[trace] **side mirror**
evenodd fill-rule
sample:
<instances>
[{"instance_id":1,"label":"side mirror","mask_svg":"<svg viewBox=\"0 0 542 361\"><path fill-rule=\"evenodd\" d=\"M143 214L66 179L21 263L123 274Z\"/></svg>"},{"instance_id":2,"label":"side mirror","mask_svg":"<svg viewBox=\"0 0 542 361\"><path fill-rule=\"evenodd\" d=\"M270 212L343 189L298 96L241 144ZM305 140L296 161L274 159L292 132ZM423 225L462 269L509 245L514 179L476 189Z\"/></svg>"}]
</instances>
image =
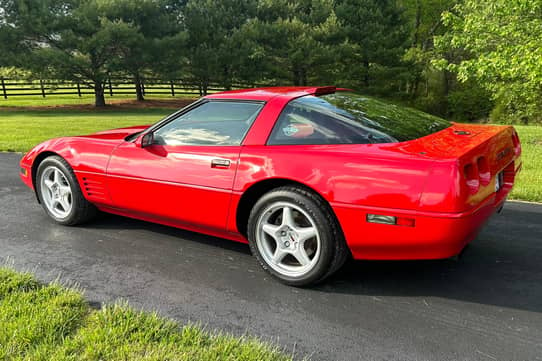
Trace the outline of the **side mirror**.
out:
<instances>
[{"instance_id":1,"label":"side mirror","mask_svg":"<svg viewBox=\"0 0 542 361\"><path fill-rule=\"evenodd\" d=\"M141 148L144 148L149 146L153 144L154 143L154 139L153 132L150 132L146 133L142 136L136 141L136 145Z\"/></svg>"}]
</instances>

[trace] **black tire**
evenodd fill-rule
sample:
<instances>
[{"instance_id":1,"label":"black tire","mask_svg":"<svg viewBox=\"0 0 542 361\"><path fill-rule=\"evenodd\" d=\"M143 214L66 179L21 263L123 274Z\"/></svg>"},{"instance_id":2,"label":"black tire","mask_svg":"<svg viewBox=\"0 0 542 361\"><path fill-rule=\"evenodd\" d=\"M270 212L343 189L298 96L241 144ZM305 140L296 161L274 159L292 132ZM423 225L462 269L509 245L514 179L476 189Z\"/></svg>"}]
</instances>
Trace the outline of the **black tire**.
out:
<instances>
[{"instance_id":1,"label":"black tire","mask_svg":"<svg viewBox=\"0 0 542 361\"><path fill-rule=\"evenodd\" d=\"M285 284L298 287L313 285L322 281L338 270L347 259L350 253L348 249L338 222L329 205L319 196L304 188L295 186L284 186L268 192L259 199L251 210L248 223L248 238L251 251L263 268L274 277ZM318 231L320 239L320 255L312 269L305 274L294 277L283 274L279 272L266 262L265 258L261 253L257 244L258 222L269 207L280 202L288 202L298 207L311 217Z\"/></svg>"},{"instance_id":2,"label":"black tire","mask_svg":"<svg viewBox=\"0 0 542 361\"><path fill-rule=\"evenodd\" d=\"M95 217L98 212L96 207L91 203L85 199L83 195L73 170L66 160L59 156L49 156L42 161L38 166L35 185L37 195L43 208L50 217L57 223L68 226L73 226L87 222ZM72 204L71 209L67 215L61 218L52 213L48 208L43 198L41 182L44 170L53 165L62 172L68 183L71 191L71 200Z\"/></svg>"}]
</instances>

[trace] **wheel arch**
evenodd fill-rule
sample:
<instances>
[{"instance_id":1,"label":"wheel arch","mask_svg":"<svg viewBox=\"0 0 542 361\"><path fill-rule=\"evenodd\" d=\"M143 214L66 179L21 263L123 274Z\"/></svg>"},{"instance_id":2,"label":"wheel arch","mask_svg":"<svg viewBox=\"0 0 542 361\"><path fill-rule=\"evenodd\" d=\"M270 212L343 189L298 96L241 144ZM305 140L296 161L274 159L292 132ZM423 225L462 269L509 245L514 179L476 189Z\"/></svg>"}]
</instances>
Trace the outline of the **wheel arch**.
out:
<instances>
[{"instance_id":1,"label":"wheel arch","mask_svg":"<svg viewBox=\"0 0 542 361\"><path fill-rule=\"evenodd\" d=\"M343 231L331 206L324 196L313 188L301 182L286 178L270 178L268 179L261 180L253 184L243 192L236 209L236 226L238 231L245 237L247 237L248 231L248 220L252 209L256 203L263 195L276 188L287 186L295 186L306 190L318 196L327 206L329 211L336 220L341 232Z\"/></svg>"},{"instance_id":2,"label":"wheel arch","mask_svg":"<svg viewBox=\"0 0 542 361\"><path fill-rule=\"evenodd\" d=\"M36 182L37 178L37 172L38 168L42 161L51 156L58 156L62 158L64 158L62 156L55 152L51 151L43 151L37 155L32 163L31 170L31 174L32 184L36 198L37 198L38 203L41 203L37 192Z\"/></svg>"}]
</instances>

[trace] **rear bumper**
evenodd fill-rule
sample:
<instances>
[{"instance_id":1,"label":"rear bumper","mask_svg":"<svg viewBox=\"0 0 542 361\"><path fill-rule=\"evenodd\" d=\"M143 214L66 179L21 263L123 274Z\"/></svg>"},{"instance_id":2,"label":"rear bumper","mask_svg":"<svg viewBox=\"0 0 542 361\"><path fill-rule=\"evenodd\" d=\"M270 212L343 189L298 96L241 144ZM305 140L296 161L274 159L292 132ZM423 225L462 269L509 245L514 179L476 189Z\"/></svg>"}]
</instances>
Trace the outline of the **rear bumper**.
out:
<instances>
[{"instance_id":1,"label":"rear bumper","mask_svg":"<svg viewBox=\"0 0 542 361\"><path fill-rule=\"evenodd\" d=\"M340 223L348 245L355 259L393 260L437 259L448 258L459 254L466 245L476 237L478 233L491 216L502 207L513 185L513 176L497 193L493 193L476 207L466 212L458 213L442 213L360 206L334 203L332 206ZM415 226L405 226L369 223L365 220L368 213L414 219ZM514 173L520 170L519 164Z\"/></svg>"}]
</instances>

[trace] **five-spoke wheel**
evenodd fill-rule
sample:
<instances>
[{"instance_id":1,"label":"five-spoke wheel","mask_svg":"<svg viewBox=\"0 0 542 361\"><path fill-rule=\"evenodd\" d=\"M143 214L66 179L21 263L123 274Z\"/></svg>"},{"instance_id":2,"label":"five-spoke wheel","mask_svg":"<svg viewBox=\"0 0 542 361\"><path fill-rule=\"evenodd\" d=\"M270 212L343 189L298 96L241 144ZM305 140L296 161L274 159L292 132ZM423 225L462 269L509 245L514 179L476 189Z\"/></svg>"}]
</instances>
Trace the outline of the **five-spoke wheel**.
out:
<instances>
[{"instance_id":1,"label":"five-spoke wheel","mask_svg":"<svg viewBox=\"0 0 542 361\"><path fill-rule=\"evenodd\" d=\"M331 274L343 264L348 253L337 222L325 201L313 193L300 187L282 187L270 191L259 199L253 208L249 218L248 233L251 249L263 267L273 275L285 283L298 286L308 285L322 280Z\"/></svg>"},{"instance_id":2,"label":"five-spoke wheel","mask_svg":"<svg viewBox=\"0 0 542 361\"><path fill-rule=\"evenodd\" d=\"M320 238L315 222L310 215L300 207L291 202L273 202L261 213L257 226L256 243L259 251L270 267L281 273L294 277L307 273L317 263L320 253Z\"/></svg>"},{"instance_id":3,"label":"five-spoke wheel","mask_svg":"<svg viewBox=\"0 0 542 361\"><path fill-rule=\"evenodd\" d=\"M54 155L46 158L38 165L35 181L36 193L44 209L52 219L61 224L68 225L76 225L87 221L94 217L97 211L95 206L86 200L82 193L74 173L69 164L61 157Z\"/></svg>"},{"instance_id":4,"label":"five-spoke wheel","mask_svg":"<svg viewBox=\"0 0 542 361\"><path fill-rule=\"evenodd\" d=\"M40 183L41 197L48 210L58 218L64 218L68 216L72 208L72 193L71 188L67 179L60 169L53 165L51 165L44 169L41 175Z\"/></svg>"}]
</instances>

